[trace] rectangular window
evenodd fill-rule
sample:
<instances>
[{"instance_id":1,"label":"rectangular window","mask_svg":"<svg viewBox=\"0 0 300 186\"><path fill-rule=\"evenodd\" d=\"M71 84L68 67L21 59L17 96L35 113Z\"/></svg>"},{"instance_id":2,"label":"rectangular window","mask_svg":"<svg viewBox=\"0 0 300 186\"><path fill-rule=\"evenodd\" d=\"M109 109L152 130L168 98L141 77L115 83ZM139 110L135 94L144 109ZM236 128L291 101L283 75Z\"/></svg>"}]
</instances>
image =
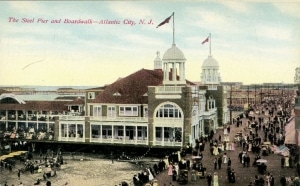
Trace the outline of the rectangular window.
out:
<instances>
[{"instance_id":1,"label":"rectangular window","mask_svg":"<svg viewBox=\"0 0 300 186\"><path fill-rule=\"evenodd\" d=\"M123 136L123 130L118 130L118 136Z\"/></svg>"},{"instance_id":2,"label":"rectangular window","mask_svg":"<svg viewBox=\"0 0 300 186\"><path fill-rule=\"evenodd\" d=\"M115 106L108 106L107 117L116 117L116 110Z\"/></svg>"},{"instance_id":3,"label":"rectangular window","mask_svg":"<svg viewBox=\"0 0 300 186\"><path fill-rule=\"evenodd\" d=\"M138 137L142 137L142 131L140 130L138 130Z\"/></svg>"},{"instance_id":4,"label":"rectangular window","mask_svg":"<svg viewBox=\"0 0 300 186\"><path fill-rule=\"evenodd\" d=\"M120 106L119 109L119 115L122 116L138 116L138 107L136 106Z\"/></svg>"},{"instance_id":5,"label":"rectangular window","mask_svg":"<svg viewBox=\"0 0 300 186\"><path fill-rule=\"evenodd\" d=\"M156 138L161 138L161 128L160 127L156 127Z\"/></svg>"},{"instance_id":6,"label":"rectangular window","mask_svg":"<svg viewBox=\"0 0 300 186\"><path fill-rule=\"evenodd\" d=\"M100 126L98 125L91 125L92 135L93 138L101 136L100 135Z\"/></svg>"},{"instance_id":7,"label":"rectangular window","mask_svg":"<svg viewBox=\"0 0 300 186\"><path fill-rule=\"evenodd\" d=\"M95 99L95 92L88 92L88 99Z\"/></svg>"},{"instance_id":8,"label":"rectangular window","mask_svg":"<svg viewBox=\"0 0 300 186\"><path fill-rule=\"evenodd\" d=\"M93 109L93 116L97 117L102 116L102 111L100 110L102 110L101 107L102 106L95 106Z\"/></svg>"},{"instance_id":9,"label":"rectangular window","mask_svg":"<svg viewBox=\"0 0 300 186\"><path fill-rule=\"evenodd\" d=\"M148 117L148 108L146 106L144 109L144 117Z\"/></svg>"}]
</instances>

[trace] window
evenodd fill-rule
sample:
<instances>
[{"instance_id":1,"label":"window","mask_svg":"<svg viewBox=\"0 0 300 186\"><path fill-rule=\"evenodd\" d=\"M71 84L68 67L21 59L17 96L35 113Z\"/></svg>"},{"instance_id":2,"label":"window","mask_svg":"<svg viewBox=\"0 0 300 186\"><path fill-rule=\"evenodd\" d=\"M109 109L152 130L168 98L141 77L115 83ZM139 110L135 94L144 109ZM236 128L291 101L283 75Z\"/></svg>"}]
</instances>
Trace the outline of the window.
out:
<instances>
[{"instance_id":1,"label":"window","mask_svg":"<svg viewBox=\"0 0 300 186\"><path fill-rule=\"evenodd\" d=\"M144 117L148 117L148 108L146 106L144 109Z\"/></svg>"},{"instance_id":2,"label":"window","mask_svg":"<svg viewBox=\"0 0 300 186\"><path fill-rule=\"evenodd\" d=\"M138 107L136 106L120 106L119 109L119 115L122 116L138 116Z\"/></svg>"},{"instance_id":3,"label":"window","mask_svg":"<svg viewBox=\"0 0 300 186\"><path fill-rule=\"evenodd\" d=\"M101 129L99 125L91 125L92 137L93 138L99 137L100 135L100 129Z\"/></svg>"},{"instance_id":4,"label":"window","mask_svg":"<svg viewBox=\"0 0 300 186\"><path fill-rule=\"evenodd\" d=\"M95 92L88 92L88 99L95 99Z\"/></svg>"},{"instance_id":5,"label":"window","mask_svg":"<svg viewBox=\"0 0 300 186\"><path fill-rule=\"evenodd\" d=\"M170 132L168 127L164 127L164 138L170 138L169 133Z\"/></svg>"},{"instance_id":6,"label":"window","mask_svg":"<svg viewBox=\"0 0 300 186\"><path fill-rule=\"evenodd\" d=\"M115 106L108 106L107 115L107 117L115 117L116 115L116 110Z\"/></svg>"},{"instance_id":7,"label":"window","mask_svg":"<svg viewBox=\"0 0 300 186\"><path fill-rule=\"evenodd\" d=\"M101 109L102 111L101 106L95 106L93 109L93 116L100 117L98 116L102 116L102 114Z\"/></svg>"},{"instance_id":8,"label":"window","mask_svg":"<svg viewBox=\"0 0 300 186\"><path fill-rule=\"evenodd\" d=\"M182 116L181 111L174 105L169 104L165 104L160 107L156 113L156 117L163 118L181 118Z\"/></svg>"},{"instance_id":9,"label":"window","mask_svg":"<svg viewBox=\"0 0 300 186\"><path fill-rule=\"evenodd\" d=\"M112 130L111 126L102 126L102 135L105 139L106 138L110 136L111 138L112 134Z\"/></svg>"},{"instance_id":10,"label":"window","mask_svg":"<svg viewBox=\"0 0 300 186\"><path fill-rule=\"evenodd\" d=\"M157 127L156 128L156 138L161 138L161 134L162 130L161 129L163 128Z\"/></svg>"}]
</instances>

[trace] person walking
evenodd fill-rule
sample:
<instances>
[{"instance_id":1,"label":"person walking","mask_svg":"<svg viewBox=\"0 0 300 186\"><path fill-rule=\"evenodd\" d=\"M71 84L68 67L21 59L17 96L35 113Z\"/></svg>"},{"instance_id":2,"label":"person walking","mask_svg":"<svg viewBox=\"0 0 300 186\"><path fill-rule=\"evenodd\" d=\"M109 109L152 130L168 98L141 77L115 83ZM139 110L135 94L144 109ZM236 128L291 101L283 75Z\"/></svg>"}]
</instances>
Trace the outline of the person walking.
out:
<instances>
[{"instance_id":1,"label":"person walking","mask_svg":"<svg viewBox=\"0 0 300 186\"><path fill-rule=\"evenodd\" d=\"M218 168L221 169L222 162L222 158L223 157L219 156L218 161Z\"/></svg>"},{"instance_id":2,"label":"person walking","mask_svg":"<svg viewBox=\"0 0 300 186\"><path fill-rule=\"evenodd\" d=\"M213 182L213 186L219 186L218 181L218 176L216 172L214 173Z\"/></svg>"},{"instance_id":3,"label":"person walking","mask_svg":"<svg viewBox=\"0 0 300 186\"><path fill-rule=\"evenodd\" d=\"M283 156L282 155L281 162L281 168L285 168L284 167L285 160Z\"/></svg>"},{"instance_id":4,"label":"person walking","mask_svg":"<svg viewBox=\"0 0 300 186\"><path fill-rule=\"evenodd\" d=\"M20 180L21 171L22 170L18 169L18 179Z\"/></svg>"},{"instance_id":5,"label":"person walking","mask_svg":"<svg viewBox=\"0 0 300 186\"><path fill-rule=\"evenodd\" d=\"M212 175L209 173L207 176L207 180L208 186L211 186L212 180Z\"/></svg>"},{"instance_id":6,"label":"person walking","mask_svg":"<svg viewBox=\"0 0 300 186\"><path fill-rule=\"evenodd\" d=\"M282 177L281 175L280 182L282 186L286 186L286 181L287 183L285 176L283 175Z\"/></svg>"},{"instance_id":7,"label":"person walking","mask_svg":"<svg viewBox=\"0 0 300 186\"><path fill-rule=\"evenodd\" d=\"M230 158L228 158L228 161L227 166L230 167L231 166L231 162L232 162Z\"/></svg>"},{"instance_id":8,"label":"person walking","mask_svg":"<svg viewBox=\"0 0 300 186\"><path fill-rule=\"evenodd\" d=\"M216 157L214 160L214 167L215 171L217 168L217 164L218 162Z\"/></svg>"},{"instance_id":9,"label":"person walking","mask_svg":"<svg viewBox=\"0 0 300 186\"><path fill-rule=\"evenodd\" d=\"M270 175L270 186L275 186L275 180L273 176L274 175Z\"/></svg>"}]
</instances>

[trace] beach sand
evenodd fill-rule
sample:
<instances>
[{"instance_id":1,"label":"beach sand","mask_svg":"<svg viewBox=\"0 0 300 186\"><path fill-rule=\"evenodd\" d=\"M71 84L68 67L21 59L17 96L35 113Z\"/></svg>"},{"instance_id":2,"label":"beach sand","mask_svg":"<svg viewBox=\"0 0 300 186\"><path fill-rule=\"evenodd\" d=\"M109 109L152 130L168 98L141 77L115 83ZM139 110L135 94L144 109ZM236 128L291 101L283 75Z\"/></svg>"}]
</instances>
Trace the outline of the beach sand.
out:
<instances>
[{"instance_id":1,"label":"beach sand","mask_svg":"<svg viewBox=\"0 0 300 186\"><path fill-rule=\"evenodd\" d=\"M57 169L56 173L57 175L48 179L55 186L69 185L74 186L112 186L119 185L123 181L127 182L129 185L132 181L132 177L136 174L140 173L143 168L144 167L137 162L120 161L114 160L113 164L110 159L93 158L89 158L85 159L73 160L66 161L66 164L61 165L61 167ZM0 184L3 184L6 180L9 186L13 185L18 186L20 182L22 182L24 186L30 186L34 184L38 178L43 179L43 173L36 173L32 174L28 171L21 175L21 179L18 181L18 168L23 166L24 162L18 162L10 173L9 170L2 170ZM43 180L40 185L46 185L46 181Z\"/></svg>"}]
</instances>

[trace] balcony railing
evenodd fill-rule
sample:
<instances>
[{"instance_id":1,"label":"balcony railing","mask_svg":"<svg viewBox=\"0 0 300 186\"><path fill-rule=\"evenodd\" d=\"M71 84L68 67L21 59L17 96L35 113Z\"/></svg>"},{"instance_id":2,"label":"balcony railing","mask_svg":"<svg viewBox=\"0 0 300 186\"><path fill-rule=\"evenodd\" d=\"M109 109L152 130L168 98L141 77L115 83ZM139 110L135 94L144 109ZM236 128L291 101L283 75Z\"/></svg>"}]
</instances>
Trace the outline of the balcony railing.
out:
<instances>
[{"instance_id":1,"label":"balcony railing","mask_svg":"<svg viewBox=\"0 0 300 186\"><path fill-rule=\"evenodd\" d=\"M99 117L91 116L90 119L91 121L95 120L93 121L112 121L127 122L148 122L148 117L105 117L107 116Z\"/></svg>"},{"instance_id":2,"label":"balcony railing","mask_svg":"<svg viewBox=\"0 0 300 186\"><path fill-rule=\"evenodd\" d=\"M159 93L166 94L171 93L169 94L176 93L181 93L182 91L181 89L183 88L179 86L158 86L160 87L155 87L155 93Z\"/></svg>"},{"instance_id":3,"label":"balcony railing","mask_svg":"<svg viewBox=\"0 0 300 186\"><path fill-rule=\"evenodd\" d=\"M155 144L157 146L182 146L182 142L170 141L156 141Z\"/></svg>"},{"instance_id":4,"label":"balcony railing","mask_svg":"<svg viewBox=\"0 0 300 186\"><path fill-rule=\"evenodd\" d=\"M76 116L66 115L62 115L64 116L60 116L59 119L59 120L68 121L84 121L85 119L85 117L83 116Z\"/></svg>"},{"instance_id":5,"label":"balcony railing","mask_svg":"<svg viewBox=\"0 0 300 186\"><path fill-rule=\"evenodd\" d=\"M183 118L156 118L155 123L157 125L163 125L170 124L175 127L176 126L182 126L183 122Z\"/></svg>"},{"instance_id":6,"label":"balcony railing","mask_svg":"<svg viewBox=\"0 0 300 186\"><path fill-rule=\"evenodd\" d=\"M86 138L80 137L60 137L59 140L60 141L76 142L84 142L84 139Z\"/></svg>"},{"instance_id":7,"label":"balcony railing","mask_svg":"<svg viewBox=\"0 0 300 186\"><path fill-rule=\"evenodd\" d=\"M217 111L216 107L215 109L213 109L203 112L203 115L206 116L212 115L216 113Z\"/></svg>"},{"instance_id":8,"label":"balcony railing","mask_svg":"<svg viewBox=\"0 0 300 186\"><path fill-rule=\"evenodd\" d=\"M98 137L100 138L92 138L91 137L90 142L95 143L102 143L119 144L131 144L146 145L148 144L148 140L146 139L142 139L138 138L136 139L120 138L116 139L118 138L104 138Z\"/></svg>"}]
</instances>

